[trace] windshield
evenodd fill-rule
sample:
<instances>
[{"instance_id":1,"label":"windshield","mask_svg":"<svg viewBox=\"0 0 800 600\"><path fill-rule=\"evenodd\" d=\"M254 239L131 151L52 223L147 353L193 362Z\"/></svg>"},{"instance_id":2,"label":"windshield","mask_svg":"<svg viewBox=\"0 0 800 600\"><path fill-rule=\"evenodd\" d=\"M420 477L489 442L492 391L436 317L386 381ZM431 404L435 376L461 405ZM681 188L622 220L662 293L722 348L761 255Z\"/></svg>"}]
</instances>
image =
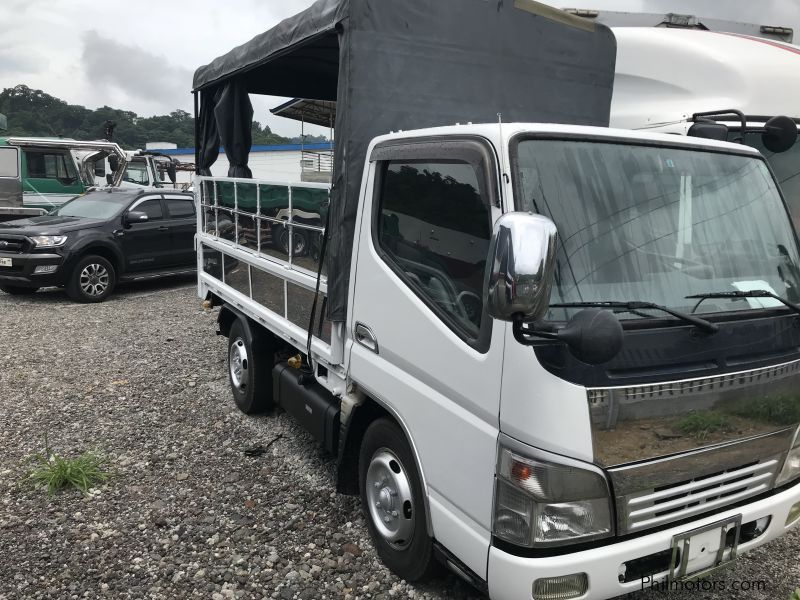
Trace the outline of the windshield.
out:
<instances>
[{"instance_id":1,"label":"windshield","mask_svg":"<svg viewBox=\"0 0 800 600\"><path fill-rule=\"evenodd\" d=\"M766 165L759 158L715 152L615 143L549 140L526 140L519 143L516 157L518 210L536 211L554 220L560 236L552 304L585 301L649 301L688 313L720 312L781 306L773 299L708 299L699 304L685 296L709 292L765 289L796 302L800 295L797 246L786 209ZM565 309L552 309L549 319L566 319ZM622 319L654 316L658 313L636 314L619 314Z\"/></svg>"},{"instance_id":2,"label":"windshield","mask_svg":"<svg viewBox=\"0 0 800 600\"><path fill-rule=\"evenodd\" d=\"M772 153L764 147L759 134L749 134L746 140L748 145L757 148L768 161L783 192L796 231L800 232L800 143L796 143L787 151L780 153ZM742 135L739 131L731 131L730 138L736 138Z\"/></svg>"},{"instance_id":3,"label":"windshield","mask_svg":"<svg viewBox=\"0 0 800 600\"><path fill-rule=\"evenodd\" d=\"M140 185L149 185L149 178L146 165L144 164L131 163L127 167L123 177L124 181Z\"/></svg>"},{"instance_id":4,"label":"windshield","mask_svg":"<svg viewBox=\"0 0 800 600\"><path fill-rule=\"evenodd\" d=\"M108 194L104 192L97 193L78 197L66 203L49 214L68 217L76 217L96 219L108 219L123 211L124 204L108 199Z\"/></svg>"}]
</instances>

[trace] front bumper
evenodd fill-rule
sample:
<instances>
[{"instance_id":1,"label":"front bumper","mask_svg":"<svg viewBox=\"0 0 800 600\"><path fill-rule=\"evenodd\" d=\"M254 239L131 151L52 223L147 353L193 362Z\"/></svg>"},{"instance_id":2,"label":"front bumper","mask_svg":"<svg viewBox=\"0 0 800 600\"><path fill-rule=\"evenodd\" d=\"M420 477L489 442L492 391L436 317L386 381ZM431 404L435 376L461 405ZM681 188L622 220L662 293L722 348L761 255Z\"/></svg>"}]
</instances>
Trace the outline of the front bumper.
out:
<instances>
[{"instance_id":1,"label":"front bumper","mask_svg":"<svg viewBox=\"0 0 800 600\"><path fill-rule=\"evenodd\" d=\"M769 516L771 520L765 532L751 541L741 543L738 548L739 554L749 551L778 537L798 524L798 520L786 527L786 521L792 506L800 501L800 483L796 483L791 487L773 495L739 507L721 511L710 516L682 525L624 541L574 553L542 558L531 558L515 556L494 547L490 549L488 571L488 587L492 600L531 600L534 581L539 578L564 576L576 573L586 573L589 581L588 592L579 598L597 600L612 598L649 587L650 583L637 580L622 583L619 578L620 568L624 563L671 549L673 536L741 514L742 524ZM660 577L653 577L654 581L665 580L666 574L662 573Z\"/></svg>"},{"instance_id":2,"label":"front bumper","mask_svg":"<svg viewBox=\"0 0 800 600\"><path fill-rule=\"evenodd\" d=\"M55 253L32 253L26 254L4 253L0 252L0 259L11 259L12 266L0 266L0 285L23 287L39 287L60 286L64 285L63 256ZM57 270L47 273L35 273L36 266L55 266Z\"/></svg>"}]
</instances>

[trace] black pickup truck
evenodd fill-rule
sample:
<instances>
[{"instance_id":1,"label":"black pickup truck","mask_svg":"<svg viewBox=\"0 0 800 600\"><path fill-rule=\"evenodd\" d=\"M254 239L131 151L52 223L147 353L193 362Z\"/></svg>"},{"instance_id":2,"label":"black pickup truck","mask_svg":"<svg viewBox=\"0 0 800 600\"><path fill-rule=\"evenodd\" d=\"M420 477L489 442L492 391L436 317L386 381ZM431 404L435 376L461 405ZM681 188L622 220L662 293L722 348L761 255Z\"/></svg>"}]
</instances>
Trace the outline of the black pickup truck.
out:
<instances>
[{"instance_id":1,"label":"black pickup truck","mask_svg":"<svg viewBox=\"0 0 800 600\"><path fill-rule=\"evenodd\" d=\"M107 298L118 282L156 277L193 271L197 267L193 240L196 226L195 208L192 195L188 193L135 189L116 188L108 190L95 191L73 199L48 215L0 223L0 290L10 294L30 294L42 287L61 285L72 299L81 302L100 302Z\"/></svg>"}]
</instances>

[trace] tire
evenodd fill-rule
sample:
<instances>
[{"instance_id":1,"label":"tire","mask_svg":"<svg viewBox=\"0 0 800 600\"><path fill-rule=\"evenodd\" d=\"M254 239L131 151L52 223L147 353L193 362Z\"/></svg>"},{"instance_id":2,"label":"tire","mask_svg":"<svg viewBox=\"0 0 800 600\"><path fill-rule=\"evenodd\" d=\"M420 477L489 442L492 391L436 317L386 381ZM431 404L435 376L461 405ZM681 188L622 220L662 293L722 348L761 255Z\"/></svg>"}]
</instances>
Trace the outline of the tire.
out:
<instances>
[{"instance_id":1,"label":"tire","mask_svg":"<svg viewBox=\"0 0 800 600\"><path fill-rule=\"evenodd\" d=\"M271 408L273 403L272 372L274 365L274 349L266 341L266 336L254 335L252 328L246 325L237 317L232 324L228 339L228 374L234 400L239 410L246 414L255 414L263 412Z\"/></svg>"},{"instance_id":2,"label":"tire","mask_svg":"<svg viewBox=\"0 0 800 600\"><path fill-rule=\"evenodd\" d=\"M401 429L389 418L381 418L373 422L366 431L361 446L359 460L359 485L362 503L369 531L378 554L386 566L399 577L409 582L419 582L430 578L437 574L439 567L433 555L433 540L427 533L427 517L422 486L412 451Z\"/></svg>"},{"instance_id":3,"label":"tire","mask_svg":"<svg viewBox=\"0 0 800 600\"><path fill-rule=\"evenodd\" d=\"M0 286L0 290L8 294L13 295L30 295L36 292L40 288L36 287L29 287L7 286Z\"/></svg>"},{"instance_id":4,"label":"tire","mask_svg":"<svg viewBox=\"0 0 800 600\"><path fill-rule=\"evenodd\" d=\"M86 303L96 303L104 301L112 292L116 283L116 275L114 267L106 258L96 255L88 255L79 259L68 276L66 287L66 292L70 298L76 301Z\"/></svg>"},{"instance_id":5,"label":"tire","mask_svg":"<svg viewBox=\"0 0 800 600\"><path fill-rule=\"evenodd\" d=\"M292 235L293 257L301 257L306 255L308 251L308 243L307 236L296 228ZM289 229L284 227L277 231L273 230L275 233L279 250L288 256L289 252Z\"/></svg>"}]
</instances>

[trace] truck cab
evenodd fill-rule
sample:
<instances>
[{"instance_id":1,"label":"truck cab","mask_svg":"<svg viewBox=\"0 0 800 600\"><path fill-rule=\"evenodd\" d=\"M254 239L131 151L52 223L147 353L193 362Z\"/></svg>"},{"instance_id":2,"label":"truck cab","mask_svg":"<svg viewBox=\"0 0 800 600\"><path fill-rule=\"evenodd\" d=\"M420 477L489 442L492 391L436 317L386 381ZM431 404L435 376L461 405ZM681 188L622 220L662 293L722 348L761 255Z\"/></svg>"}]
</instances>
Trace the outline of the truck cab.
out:
<instances>
[{"instance_id":1,"label":"truck cab","mask_svg":"<svg viewBox=\"0 0 800 600\"><path fill-rule=\"evenodd\" d=\"M94 164L110 155L117 158L117 165L124 169L125 161L124 154L118 145L108 142L83 142L67 139L9 137L0 139L0 150L2 165L0 172L0 185L4 191L0 206L0 220L39 215L50 211L72 198L85 192L94 185ZM118 185L122 172L112 174L111 182Z\"/></svg>"}]
</instances>

